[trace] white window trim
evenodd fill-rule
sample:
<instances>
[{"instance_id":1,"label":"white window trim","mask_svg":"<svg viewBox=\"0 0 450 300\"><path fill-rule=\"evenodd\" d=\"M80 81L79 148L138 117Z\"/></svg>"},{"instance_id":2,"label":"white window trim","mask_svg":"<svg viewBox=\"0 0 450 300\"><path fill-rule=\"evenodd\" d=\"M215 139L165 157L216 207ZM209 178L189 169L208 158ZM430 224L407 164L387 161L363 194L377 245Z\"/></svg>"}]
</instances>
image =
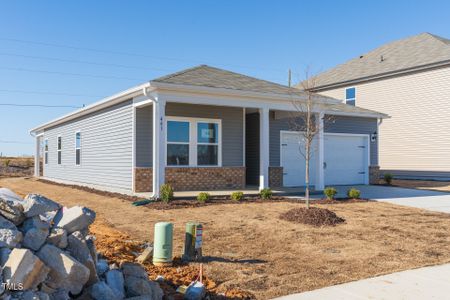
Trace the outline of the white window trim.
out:
<instances>
[{"instance_id":1,"label":"white window trim","mask_svg":"<svg viewBox=\"0 0 450 300\"><path fill-rule=\"evenodd\" d=\"M57 165L62 165L62 137L63 136L59 135L57 137ZM61 149L59 149L59 139L61 139ZM59 155L61 158L61 163L59 163Z\"/></svg>"},{"instance_id":2,"label":"white window trim","mask_svg":"<svg viewBox=\"0 0 450 300\"><path fill-rule=\"evenodd\" d=\"M198 118L187 117L171 116L166 116L166 126L168 121L174 121L189 122L189 157L189 164L180 166L167 164L167 145L169 144L188 144L188 143L184 142L168 142L167 139L168 130L166 130L166 134L165 138L166 148L165 163L166 167L173 167L177 168L190 167L211 168L218 167L222 167L222 119ZM217 144L218 148L218 165L198 165L197 160L197 145L215 145ZM218 124L218 143L198 143L197 140L197 123L213 123Z\"/></svg>"},{"instance_id":3,"label":"white window trim","mask_svg":"<svg viewBox=\"0 0 450 300\"><path fill-rule=\"evenodd\" d=\"M81 166L82 162L82 158L81 156L82 150L81 152L82 144L82 138L81 131L79 130L75 132L75 166ZM76 154L77 150L80 150L80 162L78 165L76 159ZM77 136L78 132L80 135L80 147L77 147Z\"/></svg>"},{"instance_id":4,"label":"white window trim","mask_svg":"<svg viewBox=\"0 0 450 300\"><path fill-rule=\"evenodd\" d=\"M345 102L347 105L348 101L354 101L354 104L352 104L356 106L356 95L357 90L355 86L351 86L353 87L349 87L345 88ZM347 90L349 89L354 89L355 91L355 97L353 98L351 98L347 99Z\"/></svg>"},{"instance_id":5,"label":"white window trim","mask_svg":"<svg viewBox=\"0 0 450 300\"><path fill-rule=\"evenodd\" d=\"M49 159L48 151L49 153L48 148L49 148L48 143L48 138L44 139L44 164L48 165L48 157Z\"/></svg>"}]
</instances>

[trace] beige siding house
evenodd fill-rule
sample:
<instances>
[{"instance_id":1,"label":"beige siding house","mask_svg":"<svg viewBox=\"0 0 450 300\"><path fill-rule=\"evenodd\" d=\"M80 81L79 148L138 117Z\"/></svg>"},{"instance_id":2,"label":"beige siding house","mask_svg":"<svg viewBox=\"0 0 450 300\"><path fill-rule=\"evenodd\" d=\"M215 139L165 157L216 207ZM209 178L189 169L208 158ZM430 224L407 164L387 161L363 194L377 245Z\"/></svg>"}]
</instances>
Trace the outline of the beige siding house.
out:
<instances>
[{"instance_id":1,"label":"beige siding house","mask_svg":"<svg viewBox=\"0 0 450 300\"><path fill-rule=\"evenodd\" d=\"M379 163L382 171L388 171L399 177L410 178L450 179L450 40L427 33L393 42L380 47L370 52L318 75L316 91L327 96L339 99L345 102L369 109L387 113L391 118L384 120L379 128Z\"/></svg>"}]
</instances>

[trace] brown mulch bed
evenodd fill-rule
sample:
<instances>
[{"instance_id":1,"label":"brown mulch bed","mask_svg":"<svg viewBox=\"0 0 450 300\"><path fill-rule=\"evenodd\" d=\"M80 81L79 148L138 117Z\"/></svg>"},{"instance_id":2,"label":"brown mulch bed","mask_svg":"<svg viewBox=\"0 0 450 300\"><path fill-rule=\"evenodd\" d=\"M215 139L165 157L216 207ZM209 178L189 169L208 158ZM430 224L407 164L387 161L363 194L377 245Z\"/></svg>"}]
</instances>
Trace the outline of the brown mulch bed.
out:
<instances>
[{"instance_id":1,"label":"brown mulch bed","mask_svg":"<svg viewBox=\"0 0 450 300\"><path fill-rule=\"evenodd\" d=\"M321 226L335 226L346 221L344 219L338 216L333 212L324 208L312 207L308 208L304 207L292 209L282 214L281 214L280 218L288 221L310 225L318 227Z\"/></svg>"}]
</instances>

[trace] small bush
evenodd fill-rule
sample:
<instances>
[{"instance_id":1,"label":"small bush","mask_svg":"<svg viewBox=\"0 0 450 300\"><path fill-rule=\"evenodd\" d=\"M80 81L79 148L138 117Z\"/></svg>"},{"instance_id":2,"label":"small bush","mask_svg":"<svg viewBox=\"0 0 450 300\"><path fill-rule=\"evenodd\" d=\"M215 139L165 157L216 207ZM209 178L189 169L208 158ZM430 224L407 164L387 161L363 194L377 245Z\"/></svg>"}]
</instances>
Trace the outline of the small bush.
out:
<instances>
[{"instance_id":1,"label":"small bush","mask_svg":"<svg viewBox=\"0 0 450 300\"><path fill-rule=\"evenodd\" d=\"M361 195L361 194L360 190L353 188L352 188L347 191L347 196L352 199L359 199Z\"/></svg>"},{"instance_id":2,"label":"small bush","mask_svg":"<svg viewBox=\"0 0 450 300\"><path fill-rule=\"evenodd\" d=\"M268 188L265 188L261 190L259 196L260 194L261 199L267 200L272 198L272 190Z\"/></svg>"},{"instance_id":3,"label":"small bush","mask_svg":"<svg viewBox=\"0 0 450 300\"><path fill-rule=\"evenodd\" d=\"M208 201L209 201L210 197L210 194L206 192L202 192L197 195L197 199L200 203L204 203Z\"/></svg>"},{"instance_id":4,"label":"small bush","mask_svg":"<svg viewBox=\"0 0 450 300\"><path fill-rule=\"evenodd\" d=\"M393 179L393 175L390 173L385 173L383 179L384 177L384 182L385 180L386 184L391 185Z\"/></svg>"},{"instance_id":5,"label":"small bush","mask_svg":"<svg viewBox=\"0 0 450 300\"><path fill-rule=\"evenodd\" d=\"M236 191L238 192L233 192L231 195L231 200L236 201L241 201L244 197L244 193L240 191Z\"/></svg>"},{"instance_id":6,"label":"small bush","mask_svg":"<svg viewBox=\"0 0 450 300\"><path fill-rule=\"evenodd\" d=\"M172 186L168 184L162 184L160 188L160 196L162 201L166 203L167 203L173 200L174 194L174 192Z\"/></svg>"},{"instance_id":7,"label":"small bush","mask_svg":"<svg viewBox=\"0 0 450 300\"><path fill-rule=\"evenodd\" d=\"M337 190L333 187L328 187L324 189L324 194L327 198L329 200L333 200L336 194L337 194Z\"/></svg>"},{"instance_id":8,"label":"small bush","mask_svg":"<svg viewBox=\"0 0 450 300\"><path fill-rule=\"evenodd\" d=\"M6 159L5 161L4 159L4 164L6 167L10 167L9 166L11 162L11 160L10 159Z\"/></svg>"}]
</instances>

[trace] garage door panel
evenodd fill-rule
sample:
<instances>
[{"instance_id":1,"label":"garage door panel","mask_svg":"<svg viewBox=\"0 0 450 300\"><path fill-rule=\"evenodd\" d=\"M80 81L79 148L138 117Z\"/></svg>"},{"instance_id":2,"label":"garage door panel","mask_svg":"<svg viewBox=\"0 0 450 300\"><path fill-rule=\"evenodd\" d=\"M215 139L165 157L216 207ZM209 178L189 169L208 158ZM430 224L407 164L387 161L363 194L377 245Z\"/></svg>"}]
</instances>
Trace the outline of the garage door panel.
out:
<instances>
[{"instance_id":1,"label":"garage door panel","mask_svg":"<svg viewBox=\"0 0 450 300\"><path fill-rule=\"evenodd\" d=\"M328 185L365 184L368 170L368 136L352 135L335 135L325 134L324 153L324 166L325 184Z\"/></svg>"}]
</instances>

